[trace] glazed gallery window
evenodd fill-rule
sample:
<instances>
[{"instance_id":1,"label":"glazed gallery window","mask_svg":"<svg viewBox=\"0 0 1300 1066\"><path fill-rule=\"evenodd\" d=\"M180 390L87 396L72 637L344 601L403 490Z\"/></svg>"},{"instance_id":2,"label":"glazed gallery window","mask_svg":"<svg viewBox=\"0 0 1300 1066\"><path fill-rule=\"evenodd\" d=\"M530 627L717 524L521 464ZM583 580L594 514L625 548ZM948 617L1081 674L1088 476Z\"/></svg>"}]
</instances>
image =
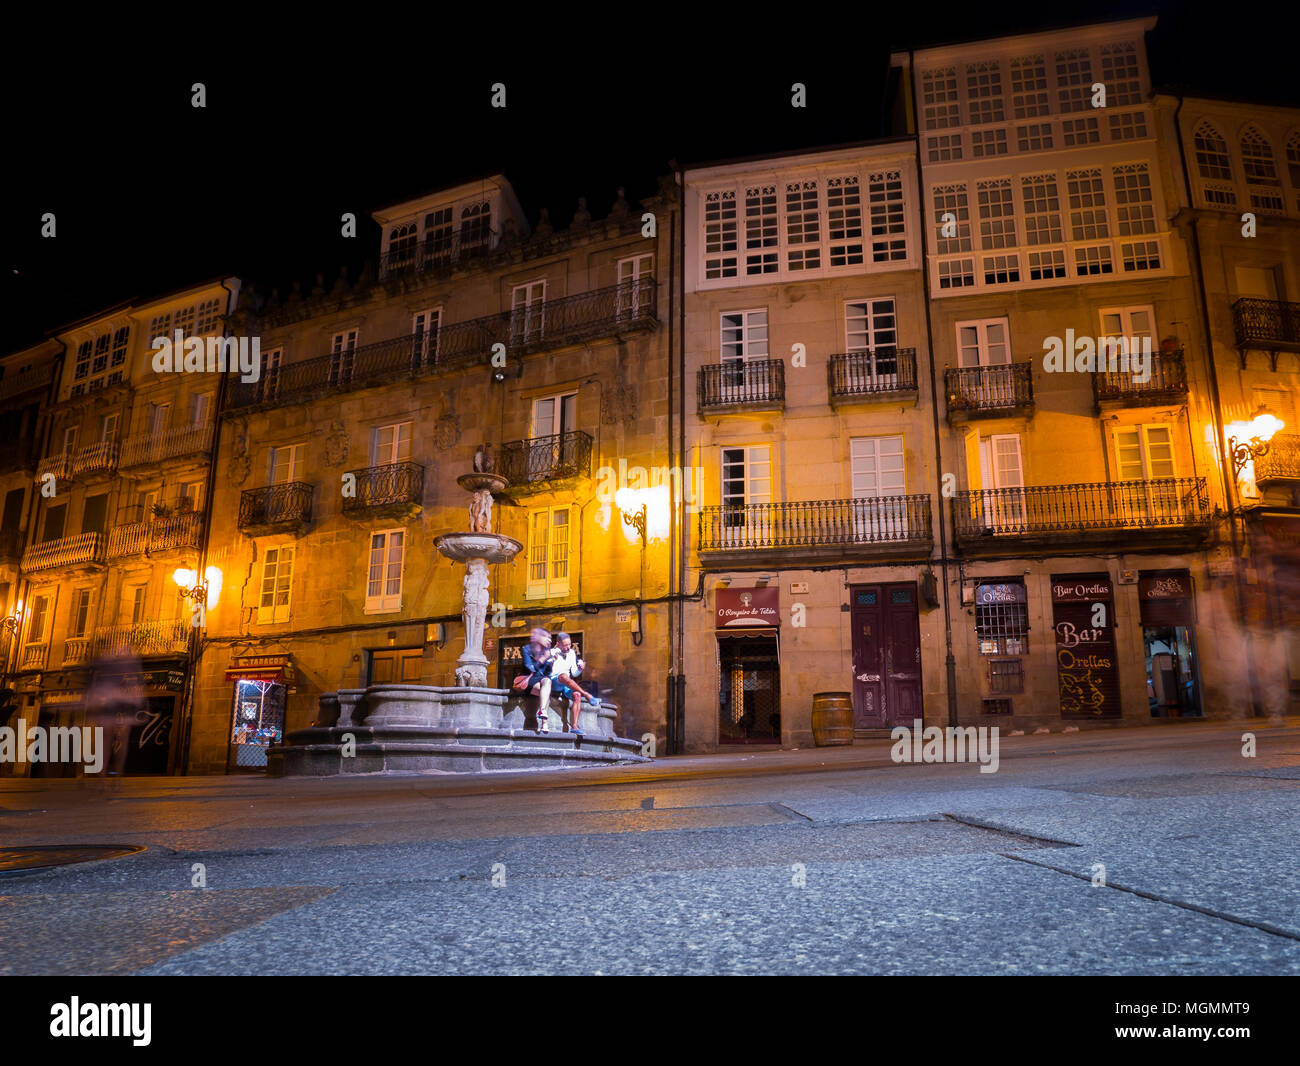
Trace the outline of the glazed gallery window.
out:
<instances>
[{"instance_id":1,"label":"glazed gallery window","mask_svg":"<svg viewBox=\"0 0 1300 1066\"><path fill-rule=\"evenodd\" d=\"M569 589L571 526L571 509L567 506L534 510L529 517L528 568L526 595L530 599L551 598L568 595Z\"/></svg>"},{"instance_id":2,"label":"glazed gallery window","mask_svg":"<svg viewBox=\"0 0 1300 1066\"><path fill-rule=\"evenodd\" d=\"M405 538L405 532L399 529L371 533L365 613L400 611Z\"/></svg>"},{"instance_id":3,"label":"glazed gallery window","mask_svg":"<svg viewBox=\"0 0 1300 1066\"><path fill-rule=\"evenodd\" d=\"M260 596L257 611L257 620L259 624L288 622L290 615L290 594L295 550L292 545L266 549L263 563Z\"/></svg>"},{"instance_id":4,"label":"glazed gallery window","mask_svg":"<svg viewBox=\"0 0 1300 1066\"><path fill-rule=\"evenodd\" d=\"M413 421L405 422L376 427L372 430L371 457L371 466L389 465L410 460L413 429Z\"/></svg>"}]
</instances>

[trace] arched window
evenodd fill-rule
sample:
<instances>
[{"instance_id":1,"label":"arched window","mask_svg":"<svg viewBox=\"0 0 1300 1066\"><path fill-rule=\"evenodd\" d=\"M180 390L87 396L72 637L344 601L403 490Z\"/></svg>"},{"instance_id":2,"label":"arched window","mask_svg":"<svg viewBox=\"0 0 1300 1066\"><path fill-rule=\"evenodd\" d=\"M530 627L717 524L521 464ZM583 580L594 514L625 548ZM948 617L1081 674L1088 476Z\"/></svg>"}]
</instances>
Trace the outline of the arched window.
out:
<instances>
[{"instance_id":1,"label":"arched window","mask_svg":"<svg viewBox=\"0 0 1300 1066\"><path fill-rule=\"evenodd\" d=\"M1232 181L1231 163L1226 142L1208 122L1202 122L1195 131L1194 139L1196 162L1201 178L1212 181Z\"/></svg>"},{"instance_id":2,"label":"arched window","mask_svg":"<svg viewBox=\"0 0 1300 1066\"><path fill-rule=\"evenodd\" d=\"M1300 212L1300 129L1291 133L1288 139L1286 147L1286 156L1289 179L1293 192L1297 193L1296 210Z\"/></svg>"},{"instance_id":3,"label":"arched window","mask_svg":"<svg viewBox=\"0 0 1300 1066\"><path fill-rule=\"evenodd\" d=\"M417 232L415 223L407 223L395 227L391 230L389 236L388 261L390 266L400 265L413 259L414 254L417 244Z\"/></svg>"},{"instance_id":4,"label":"arched window","mask_svg":"<svg viewBox=\"0 0 1300 1066\"><path fill-rule=\"evenodd\" d=\"M1284 204L1281 195L1280 183L1270 143L1254 125L1247 127L1242 133L1240 145L1251 209L1280 213L1284 211Z\"/></svg>"},{"instance_id":5,"label":"arched window","mask_svg":"<svg viewBox=\"0 0 1300 1066\"><path fill-rule=\"evenodd\" d=\"M460 250L463 257L485 252L488 247L490 231L490 205L486 202L481 202L464 208L461 215L460 230Z\"/></svg>"}]
</instances>

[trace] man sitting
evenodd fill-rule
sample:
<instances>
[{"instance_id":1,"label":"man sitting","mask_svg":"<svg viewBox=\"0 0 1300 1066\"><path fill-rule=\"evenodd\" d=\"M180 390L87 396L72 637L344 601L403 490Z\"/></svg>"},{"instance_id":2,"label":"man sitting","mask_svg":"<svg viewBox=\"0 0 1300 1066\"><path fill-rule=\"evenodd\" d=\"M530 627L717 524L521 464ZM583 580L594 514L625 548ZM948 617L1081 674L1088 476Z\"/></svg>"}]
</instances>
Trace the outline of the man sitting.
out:
<instances>
[{"instance_id":1,"label":"man sitting","mask_svg":"<svg viewBox=\"0 0 1300 1066\"><path fill-rule=\"evenodd\" d=\"M599 700L580 686L575 679L585 667L585 662L577 658L570 635L564 632L556 634L554 651L550 666L550 677L553 690L570 701L570 731L581 736L580 721L581 703L585 698L594 710L600 707Z\"/></svg>"},{"instance_id":2,"label":"man sitting","mask_svg":"<svg viewBox=\"0 0 1300 1066\"><path fill-rule=\"evenodd\" d=\"M523 647L522 656L524 667L528 674L527 680L522 687L525 691L538 696L537 731L541 733L549 732L548 723L549 702L552 686L551 669L554 652L549 632L545 628L537 627L530 631L531 641Z\"/></svg>"}]
</instances>

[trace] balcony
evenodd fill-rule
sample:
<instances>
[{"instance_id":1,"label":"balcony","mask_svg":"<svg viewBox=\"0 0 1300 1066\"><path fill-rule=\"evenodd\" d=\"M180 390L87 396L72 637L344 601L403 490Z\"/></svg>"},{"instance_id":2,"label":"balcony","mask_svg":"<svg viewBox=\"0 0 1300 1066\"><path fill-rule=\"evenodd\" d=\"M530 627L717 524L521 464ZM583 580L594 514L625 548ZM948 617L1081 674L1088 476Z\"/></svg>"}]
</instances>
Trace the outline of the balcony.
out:
<instances>
[{"instance_id":1,"label":"balcony","mask_svg":"<svg viewBox=\"0 0 1300 1066\"><path fill-rule=\"evenodd\" d=\"M903 398L915 401L917 394L916 365L916 353L914 348L884 348L873 351L861 351L832 355L828 364L828 388L832 406L880 400L893 401Z\"/></svg>"},{"instance_id":2,"label":"balcony","mask_svg":"<svg viewBox=\"0 0 1300 1066\"><path fill-rule=\"evenodd\" d=\"M1255 483L1261 487L1271 484L1283 484L1291 487L1300 482L1300 434L1275 434L1269 442L1269 450L1264 456L1254 459Z\"/></svg>"},{"instance_id":3,"label":"balcony","mask_svg":"<svg viewBox=\"0 0 1300 1066\"><path fill-rule=\"evenodd\" d=\"M125 656L150 657L183 655L187 653L192 629L188 619L169 620L147 619L132 623L97 628L92 643L92 653L96 658Z\"/></svg>"},{"instance_id":4,"label":"balcony","mask_svg":"<svg viewBox=\"0 0 1300 1066\"><path fill-rule=\"evenodd\" d=\"M74 454L70 452L62 452L43 457L37 464L36 475L36 483L43 483L47 475L53 475L57 482L71 480L72 475Z\"/></svg>"},{"instance_id":5,"label":"balcony","mask_svg":"<svg viewBox=\"0 0 1300 1066\"><path fill-rule=\"evenodd\" d=\"M1028 546L1051 547L1068 552L1105 543L1129 548L1197 545L1205 540L1210 530L1211 512L1205 477L1160 479L983 490L957 492L952 500L956 544L967 554L1007 554Z\"/></svg>"},{"instance_id":6,"label":"balcony","mask_svg":"<svg viewBox=\"0 0 1300 1066\"><path fill-rule=\"evenodd\" d=\"M578 431L506 443L502 446L496 472L509 479L508 494L517 495L554 489L590 476L592 441L591 435Z\"/></svg>"},{"instance_id":7,"label":"balcony","mask_svg":"<svg viewBox=\"0 0 1300 1066\"><path fill-rule=\"evenodd\" d=\"M497 232L483 230L478 232L449 233L441 237L429 237L422 243L410 242L403 246L392 248L381 258L380 275L383 279L407 276L448 274L459 264L465 264L485 257L496 244Z\"/></svg>"},{"instance_id":8,"label":"balcony","mask_svg":"<svg viewBox=\"0 0 1300 1066\"><path fill-rule=\"evenodd\" d=\"M1232 304L1236 347L1243 352L1247 349L1263 350L1275 353L1280 350L1300 351L1300 303L1242 297Z\"/></svg>"},{"instance_id":9,"label":"balcony","mask_svg":"<svg viewBox=\"0 0 1300 1066\"><path fill-rule=\"evenodd\" d=\"M45 670L47 662L49 647L46 643L26 644L21 651L18 661L20 670Z\"/></svg>"},{"instance_id":10,"label":"balcony","mask_svg":"<svg viewBox=\"0 0 1300 1066\"><path fill-rule=\"evenodd\" d=\"M73 637L67 639L65 643L62 663L63 667L82 666L90 663L92 656L92 640L87 637Z\"/></svg>"},{"instance_id":11,"label":"balcony","mask_svg":"<svg viewBox=\"0 0 1300 1066\"><path fill-rule=\"evenodd\" d=\"M17 373L6 375L0 382L0 404L12 398L35 390L48 387L53 378L53 363L46 363L32 369L26 373Z\"/></svg>"},{"instance_id":12,"label":"balcony","mask_svg":"<svg viewBox=\"0 0 1300 1066\"><path fill-rule=\"evenodd\" d=\"M238 528L244 533L254 536L282 532L300 532L310 522L314 487L307 483L289 482L241 492Z\"/></svg>"},{"instance_id":13,"label":"balcony","mask_svg":"<svg viewBox=\"0 0 1300 1066\"><path fill-rule=\"evenodd\" d=\"M123 444L119 468L125 470L175 460L190 456L200 457L210 453L213 436L213 423L208 423L172 428L157 434L142 434L130 438Z\"/></svg>"},{"instance_id":14,"label":"balcony","mask_svg":"<svg viewBox=\"0 0 1300 1066\"><path fill-rule=\"evenodd\" d=\"M351 471L347 475L354 479L355 495L343 497L343 514L356 518L376 518L383 517L406 518L416 516L422 508L424 481L424 467L413 462L405 461Z\"/></svg>"},{"instance_id":15,"label":"balcony","mask_svg":"<svg viewBox=\"0 0 1300 1066\"><path fill-rule=\"evenodd\" d=\"M111 559L134 555L147 554L178 548L198 548L200 542L202 527L202 515L196 512L185 512L180 514L153 517L149 520L117 524L108 534L107 557Z\"/></svg>"},{"instance_id":16,"label":"balcony","mask_svg":"<svg viewBox=\"0 0 1300 1066\"><path fill-rule=\"evenodd\" d=\"M929 495L901 495L840 500L712 506L701 509L699 528L699 554L704 565L752 562L757 565L887 558L928 558L933 544Z\"/></svg>"},{"instance_id":17,"label":"balcony","mask_svg":"<svg viewBox=\"0 0 1300 1066\"><path fill-rule=\"evenodd\" d=\"M784 360L729 360L722 363L703 366L699 369L697 379L697 399L699 412L719 414L731 412L783 410L784 406Z\"/></svg>"},{"instance_id":18,"label":"balcony","mask_svg":"<svg viewBox=\"0 0 1300 1066\"><path fill-rule=\"evenodd\" d=\"M1132 372L1102 372L1094 375L1094 393L1098 405L1107 404L1124 407L1134 407L1183 402L1188 392L1183 350L1152 353L1150 377L1145 381L1138 381Z\"/></svg>"},{"instance_id":19,"label":"balcony","mask_svg":"<svg viewBox=\"0 0 1300 1066\"><path fill-rule=\"evenodd\" d=\"M117 468L120 448L117 441L100 441L79 449L73 457L71 477L80 477L113 474Z\"/></svg>"},{"instance_id":20,"label":"balcony","mask_svg":"<svg viewBox=\"0 0 1300 1066\"><path fill-rule=\"evenodd\" d=\"M60 568L91 567L102 565L105 557L105 537L99 533L91 532L30 545L23 554L21 568L24 573Z\"/></svg>"},{"instance_id":21,"label":"balcony","mask_svg":"<svg viewBox=\"0 0 1300 1066\"><path fill-rule=\"evenodd\" d=\"M653 279L644 277L636 282L540 303L513 313L500 313L444 326L427 334L402 336L276 368L263 368L258 382L233 382L229 404L232 410L292 404L337 391L392 384L398 381L488 362L493 344L504 344L512 354L531 352L649 328L656 326L656 291Z\"/></svg>"},{"instance_id":22,"label":"balcony","mask_svg":"<svg viewBox=\"0 0 1300 1066\"><path fill-rule=\"evenodd\" d=\"M1032 362L1013 364L947 369L944 374L949 422L987 417L1004 417L1031 414L1034 404L1031 368Z\"/></svg>"}]
</instances>

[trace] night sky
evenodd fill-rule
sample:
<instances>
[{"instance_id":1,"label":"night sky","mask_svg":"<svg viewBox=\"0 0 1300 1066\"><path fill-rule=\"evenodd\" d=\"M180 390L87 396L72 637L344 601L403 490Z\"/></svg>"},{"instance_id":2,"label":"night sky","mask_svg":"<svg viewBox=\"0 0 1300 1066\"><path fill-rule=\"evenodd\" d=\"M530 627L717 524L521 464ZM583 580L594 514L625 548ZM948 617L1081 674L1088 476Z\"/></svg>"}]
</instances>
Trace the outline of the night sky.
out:
<instances>
[{"instance_id":1,"label":"night sky","mask_svg":"<svg viewBox=\"0 0 1300 1066\"><path fill-rule=\"evenodd\" d=\"M450 23L439 7L420 17L384 16L384 27L337 24L304 8L295 35L267 28L249 8L211 9L205 27L172 25L168 37L118 44L81 26L82 42L69 45L59 24L12 36L0 75L5 109L6 201L0 233L3 285L0 351L36 342L49 330L124 300L159 295L217 275L233 274L285 293L295 278L308 290L322 271L328 288L343 264L355 279L365 259L377 259L379 234L370 210L498 170L511 179L531 224L544 206L557 228L567 226L581 194L596 218L605 215L620 184L633 208L675 159L685 164L881 137L881 107L889 50L1154 13L1161 21L1149 39L1154 84L1208 95L1300 106L1294 54L1295 19L1273 6L1225 21L1243 7L1148 3L969 5L959 12L928 4L898 4L899 10L793 7L762 21L741 6L720 7L701 16L669 4L557 14L526 28L498 8L484 8L474 23ZM358 215L358 238L340 237L340 214ZM489 107L490 85L506 83L508 108ZM808 108L790 108L790 84L807 85ZM58 237L40 238L40 215L56 212ZM206 83L207 109L190 107L190 85ZM800 29L800 13L819 19Z\"/></svg>"}]
</instances>

